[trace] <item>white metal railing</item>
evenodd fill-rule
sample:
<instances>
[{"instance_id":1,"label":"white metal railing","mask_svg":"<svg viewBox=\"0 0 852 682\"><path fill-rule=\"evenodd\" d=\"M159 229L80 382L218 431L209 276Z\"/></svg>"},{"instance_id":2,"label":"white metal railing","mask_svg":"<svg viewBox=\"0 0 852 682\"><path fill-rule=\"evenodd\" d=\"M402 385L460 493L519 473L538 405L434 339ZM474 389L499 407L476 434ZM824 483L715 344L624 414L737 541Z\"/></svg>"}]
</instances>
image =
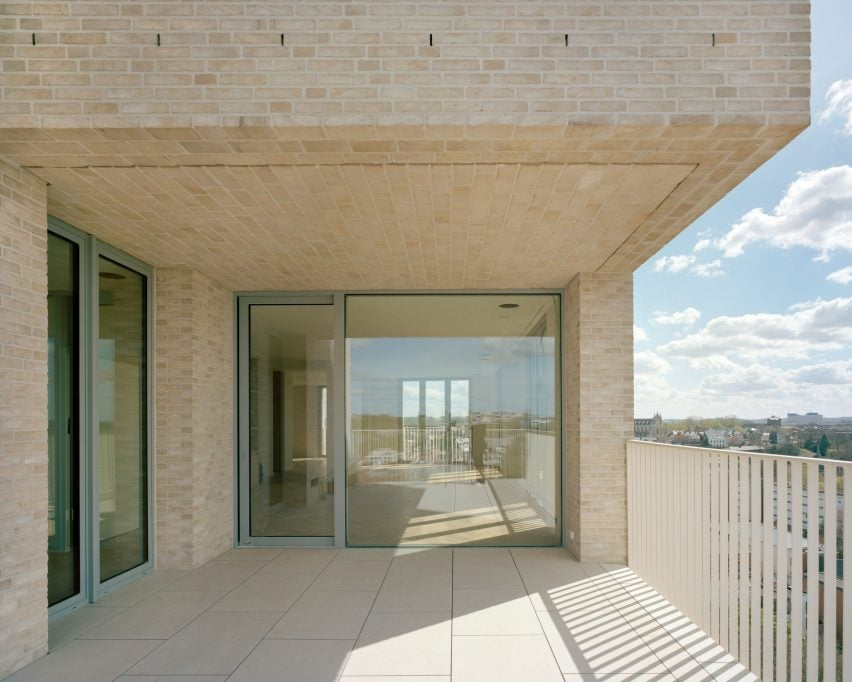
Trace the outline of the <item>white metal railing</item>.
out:
<instances>
[{"instance_id":1,"label":"white metal railing","mask_svg":"<svg viewBox=\"0 0 852 682\"><path fill-rule=\"evenodd\" d=\"M401 429L360 429L351 431L349 454L349 462L360 462L365 465L383 465L417 463L456 464L471 464L470 437L470 426L446 426L406 427Z\"/></svg>"},{"instance_id":2,"label":"white metal railing","mask_svg":"<svg viewBox=\"0 0 852 682\"><path fill-rule=\"evenodd\" d=\"M627 444L629 566L763 680L852 680L852 624L844 616L852 612L852 590L843 590L842 559L844 546L852 543L852 510L844 505L845 480L852 475L852 463L804 457L790 457L632 441Z\"/></svg>"}]
</instances>

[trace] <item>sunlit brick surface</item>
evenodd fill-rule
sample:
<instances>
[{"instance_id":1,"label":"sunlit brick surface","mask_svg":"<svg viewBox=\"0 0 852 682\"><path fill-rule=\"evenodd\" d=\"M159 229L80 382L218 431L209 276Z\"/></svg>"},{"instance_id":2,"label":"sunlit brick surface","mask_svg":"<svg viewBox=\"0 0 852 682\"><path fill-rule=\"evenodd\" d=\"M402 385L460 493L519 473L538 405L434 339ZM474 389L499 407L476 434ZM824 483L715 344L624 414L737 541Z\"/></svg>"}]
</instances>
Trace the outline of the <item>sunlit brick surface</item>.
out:
<instances>
[{"instance_id":1,"label":"sunlit brick surface","mask_svg":"<svg viewBox=\"0 0 852 682\"><path fill-rule=\"evenodd\" d=\"M44 654L47 642L48 422L47 407L47 229L45 208L46 194L44 184L32 175L0 161L0 520L0 677Z\"/></svg>"},{"instance_id":2,"label":"sunlit brick surface","mask_svg":"<svg viewBox=\"0 0 852 682\"><path fill-rule=\"evenodd\" d=\"M230 292L197 271L160 269L155 274L156 328L156 516L157 562L159 566L186 568L195 567L220 553L232 544L233 493L232 336L233 300Z\"/></svg>"},{"instance_id":3,"label":"sunlit brick surface","mask_svg":"<svg viewBox=\"0 0 852 682\"><path fill-rule=\"evenodd\" d=\"M627 556L627 495L626 440L631 437L633 426L633 345L632 341L633 295L632 274L579 274L565 290L565 399L566 443L565 447L567 528L575 534L568 537L566 545L584 561L624 562Z\"/></svg>"},{"instance_id":4,"label":"sunlit brick surface","mask_svg":"<svg viewBox=\"0 0 852 682\"><path fill-rule=\"evenodd\" d=\"M600 2L480 2L340 1L318 2L226 1L153 2L91 1L19 2L5 2L0 32L4 62L1 109L4 127L136 127L505 123L701 124L740 123L773 125L805 122L808 114L810 37L809 3L794 1L681 0Z\"/></svg>"}]
</instances>

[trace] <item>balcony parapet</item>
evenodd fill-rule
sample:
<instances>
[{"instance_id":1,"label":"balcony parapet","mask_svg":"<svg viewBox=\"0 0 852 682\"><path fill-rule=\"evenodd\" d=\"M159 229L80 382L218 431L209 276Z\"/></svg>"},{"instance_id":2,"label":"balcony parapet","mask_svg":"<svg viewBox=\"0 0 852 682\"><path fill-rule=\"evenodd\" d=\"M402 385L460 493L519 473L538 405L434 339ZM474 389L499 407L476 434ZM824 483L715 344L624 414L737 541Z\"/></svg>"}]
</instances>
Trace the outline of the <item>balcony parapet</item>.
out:
<instances>
[{"instance_id":1,"label":"balcony parapet","mask_svg":"<svg viewBox=\"0 0 852 682\"><path fill-rule=\"evenodd\" d=\"M852 462L663 444L632 440L627 443L628 487L628 545L630 567L707 632L760 679L788 679L834 680L840 671L845 679L852 670L852 626L846 627L845 614L852 613L852 590L843 590L843 547L852 544L852 507L844 504L845 479L852 475Z\"/></svg>"}]
</instances>

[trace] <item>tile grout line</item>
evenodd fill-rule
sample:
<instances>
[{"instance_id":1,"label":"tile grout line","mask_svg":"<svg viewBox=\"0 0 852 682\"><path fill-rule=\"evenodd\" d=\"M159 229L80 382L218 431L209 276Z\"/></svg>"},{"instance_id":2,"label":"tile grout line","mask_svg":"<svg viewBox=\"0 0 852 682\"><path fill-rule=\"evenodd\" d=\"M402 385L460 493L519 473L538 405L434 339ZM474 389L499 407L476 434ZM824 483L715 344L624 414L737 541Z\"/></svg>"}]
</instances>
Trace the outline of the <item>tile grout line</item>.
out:
<instances>
[{"instance_id":1,"label":"tile grout line","mask_svg":"<svg viewBox=\"0 0 852 682\"><path fill-rule=\"evenodd\" d=\"M172 634L170 637L164 640L160 640L160 644L130 665L115 678L114 681L125 675L128 671L140 662L146 657L152 654L198 619L199 618L206 613L214 606L245 582L263 568L259 567L252 573L231 588L231 590L227 590L223 596L198 614ZM181 579L184 578L205 566L218 560L215 557L192 570L186 576L182 576ZM153 595L163 591L162 588L148 596L153 596ZM273 559L268 559L265 563L267 564L275 558L274 556ZM235 563L242 560L238 560L233 563ZM204 592L203 590L199 590L200 592ZM148 640L152 642L156 640Z\"/></svg>"},{"instance_id":2,"label":"tile grout line","mask_svg":"<svg viewBox=\"0 0 852 682\"><path fill-rule=\"evenodd\" d=\"M358 642L369 618L373 612L373 608L389 573L392 564L396 557L394 554L389 562L378 589L360 629L353 642L353 646L347 654L340 668L340 674L336 676L335 680L340 680L340 678L344 676L345 669Z\"/></svg>"},{"instance_id":3,"label":"tile grout line","mask_svg":"<svg viewBox=\"0 0 852 682\"><path fill-rule=\"evenodd\" d=\"M522 573L518 567L516 559L511 548L508 550L522 583L524 591L532 607L541 631L541 635L544 639L551 654L555 666L560 678L564 679L564 675L554 651L551 643L545 632L541 617L538 611L532 603L526 581Z\"/></svg>"},{"instance_id":4,"label":"tile grout line","mask_svg":"<svg viewBox=\"0 0 852 682\"><path fill-rule=\"evenodd\" d=\"M450 682L453 680L453 658L454 628L455 617L454 610L454 600L455 586L454 582L455 578L455 549L450 547L450 564L451 568L450 583L450 652L449 650L450 658Z\"/></svg>"},{"instance_id":5,"label":"tile grout line","mask_svg":"<svg viewBox=\"0 0 852 682\"><path fill-rule=\"evenodd\" d=\"M301 597L306 593L319 577L338 556L340 551L336 550L330 559L316 575L312 581L299 593L299 595L274 623L268 629L260 639L234 668L231 672L226 675L226 680L230 679L239 668L267 637L267 636L287 614ZM286 552L286 547L280 554L267 562L267 564L276 559ZM256 575L261 569L251 575ZM223 599L229 595L225 595Z\"/></svg>"},{"instance_id":6,"label":"tile grout line","mask_svg":"<svg viewBox=\"0 0 852 682\"><path fill-rule=\"evenodd\" d=\"M76 614L82 613L85 609L112 608L117 608L118 611L105 619L83 630L66 641L54 648L49 650L49 653L53 653L73 642L79 640L90 631L103 625L157 593L170 584L186 576L178 576L165 582L163 586L140 598L132 604L111 606L107 604L95 602L83 604L60 617L55 623L60 623L67 618L71 618ZM142 576L136 581L131 581L118 590L137 584L146 578L152 577L156 574L155 570ZM115 590L105 595L107 597L118 592ZM157 640L151 639L147 641L155 641ZM92 641L98 641L96 638Z\"/></svg>"},{"instance_id":7,"label":"tile grout line","mask_svg":"<svg viewBox=\"0 0 852 682\"><path fill-rule=\"evenodd\" d=\"M657 625L665 631L666 636L679 647L690 659L696 663L698 669L704 671L703 666L693 658L691 654L683 647L674 638L662 625L654 615L643 606L629 589L625 588L619 580L613 576L611 571L604 569L605 573L608 577L632 602L636 606ZM670 667L657 653L648 643L635 627L632 620L623 615L614 602L608 597L606 593L602 593L603 595L624 620L637 639L644 645L666 670L668 674L674 677L675 673ZM598 564L602 569L604 565Z\"/></svg>"}]
</instances>

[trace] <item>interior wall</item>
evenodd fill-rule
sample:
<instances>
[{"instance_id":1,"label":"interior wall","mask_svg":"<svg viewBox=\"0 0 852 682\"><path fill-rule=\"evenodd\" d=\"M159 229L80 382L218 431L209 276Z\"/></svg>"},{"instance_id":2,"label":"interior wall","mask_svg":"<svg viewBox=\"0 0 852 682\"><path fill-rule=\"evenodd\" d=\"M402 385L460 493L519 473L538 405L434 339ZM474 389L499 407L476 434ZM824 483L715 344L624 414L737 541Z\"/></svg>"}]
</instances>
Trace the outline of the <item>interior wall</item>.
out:
<instances>
[{"instance_id":1,"label":"interior wall","mask_svg":"<svg viewBox=\"0 0 852 682\"><path fill-rule=\"evenodd\" d=\"M48 432L47 370L47 232L46 187L45 182L0 160L0 397L0 569L0 679L47 653Z\"/></svg>"}]
</instances>

